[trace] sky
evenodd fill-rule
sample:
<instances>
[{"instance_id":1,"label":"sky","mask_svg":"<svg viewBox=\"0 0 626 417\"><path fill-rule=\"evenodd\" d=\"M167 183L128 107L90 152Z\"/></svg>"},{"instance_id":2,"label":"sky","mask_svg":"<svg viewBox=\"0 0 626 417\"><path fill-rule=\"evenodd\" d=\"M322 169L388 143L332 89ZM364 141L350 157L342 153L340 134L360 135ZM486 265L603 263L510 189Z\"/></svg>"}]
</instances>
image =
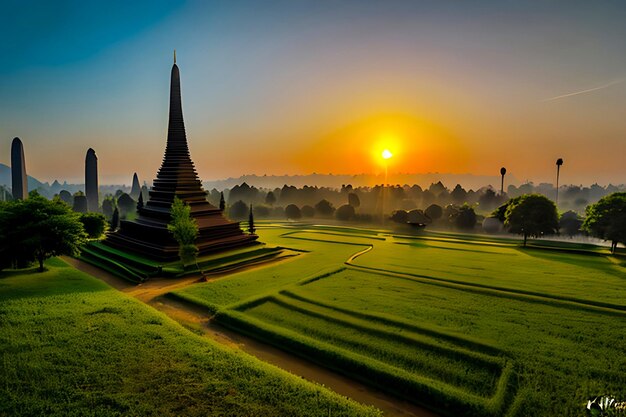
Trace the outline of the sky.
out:
<instances>
[{"instance_id":1,"label":"sky","mask_svg":"<svg viewBox=\"0 0 626 417\"><path fill-rule=\"evenodd\" d=\"M166 138L170 71L175 48L180 68L184 115L192 158L203 181L252 174L380 174L386 167L389 173L439 173L498 175L502 165L519 181L554 182L556 158L563 158L562 184L626 183L626 3L618 1L358 1L105 1L29 1L3 0L0 18L0 162L10 164L10 140L19 136L24 144L28 174L45 181L83 182L85 153L91 146L99 157L100 183L130 183L133 171L150 184L161 164ZM385 164L379 154L387 147L394 155Z\"/></svg>"}]
</instances>

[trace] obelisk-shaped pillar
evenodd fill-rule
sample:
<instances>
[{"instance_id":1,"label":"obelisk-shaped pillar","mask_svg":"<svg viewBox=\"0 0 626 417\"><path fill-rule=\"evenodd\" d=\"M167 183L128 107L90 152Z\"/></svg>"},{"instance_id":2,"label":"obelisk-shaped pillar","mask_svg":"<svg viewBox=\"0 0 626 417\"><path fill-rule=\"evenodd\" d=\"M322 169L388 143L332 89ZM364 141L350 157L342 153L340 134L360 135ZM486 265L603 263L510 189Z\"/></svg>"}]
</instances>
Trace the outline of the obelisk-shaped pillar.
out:
<instances>
[{"instance_id":1,"label":"obelisk-shaped pillar","mask_svg":"<svg viewBox=\"0 0 626 417\"><path fill-rule=\"evenodd\" d=\"M95 152L92 148L89 148L86 155L85 164L85 193L87 200L87 208L89 212L95 212L99 211L98 186L97 159Z\"/></svg>"},{"instance_id":2,"label":"obelisk-shaped pillar","mask_svg":"<svg viewBox=\"0 0 626 417\"><path fill-rule=\"evenodd\" d=\"M12 193L14 199L24 199L28 197L27 176L26 171L23 145L20 139L16 137L12 142L11 151L11 161L12 183Z\"/></svg>"}]
</instances>

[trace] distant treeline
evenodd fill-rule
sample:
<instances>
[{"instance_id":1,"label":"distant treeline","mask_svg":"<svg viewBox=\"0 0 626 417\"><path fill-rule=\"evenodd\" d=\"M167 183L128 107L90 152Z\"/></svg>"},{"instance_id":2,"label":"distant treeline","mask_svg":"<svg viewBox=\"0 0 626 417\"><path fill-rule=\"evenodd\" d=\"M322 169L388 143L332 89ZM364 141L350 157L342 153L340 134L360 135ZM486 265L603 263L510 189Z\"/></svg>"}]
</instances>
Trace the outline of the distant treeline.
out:
<instances>
[{"instance_id":1,"label":"distant treeline","mask_svg":"<svg viewBox=\"0 0 626 417\"><path fill-rule=\"evenodd\" d=\"M281 209L293 204L301 209L306 206L313 207L321 201L326 200L336 208L346 205L353 205L358 213L374 215L383 213L382 185L371 187L360 187L354 188L348 184L339 189L323 187L307 186L299 188L285 184L282 188L269 189L259 188L244 183L223 191L227 208L239 201L257 208L262 207L278 215ZM396 185L385 187L384 212L389 214L396 210L426 209L433 204L445 207L451 204L459 206L466 204L473 207L477 213L488 214L511 198L533 193L540 194L554 200L556 196L556 188L551 184L543 184L536 185L529 183L518 186L510 185L504 194L490 187L483 187L477 190L467 190L458 184L450 189L439 181L424 189L418 185ZM570 210L582 214L588 205L611 193L626 190L624 185L603 187L596 184L589 187L577 186L563 186L559 188L559 209L563 211ZM208 192L208 199L213 204L219 207L220 191L214 188Z\"/></svg>"}]
</instances>

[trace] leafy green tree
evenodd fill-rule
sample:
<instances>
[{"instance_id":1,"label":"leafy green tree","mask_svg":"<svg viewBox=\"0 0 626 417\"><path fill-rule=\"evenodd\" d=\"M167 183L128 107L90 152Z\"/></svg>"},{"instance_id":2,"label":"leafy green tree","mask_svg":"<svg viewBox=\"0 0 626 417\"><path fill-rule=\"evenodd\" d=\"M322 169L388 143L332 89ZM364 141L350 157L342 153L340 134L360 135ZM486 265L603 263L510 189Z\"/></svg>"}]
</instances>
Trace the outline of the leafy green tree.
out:
<instances>
[{"instance_id":1,"label":"leafy green tree","mask_svg":"<svg viewBox=\"0 0 626 417\"><path fill-rule=\"evenodd\" d=\"M249 215L248 226L248 230L250 234L254 234L256 230L254 222L253 207L251 203L250 205Z\"/></svg>"},{"instance_id":2,"label":"leafy green tree","mask_svg":"<svg viewBox=\"0 0 626 417\"><path fill-rule=\"evenodd\" d=\"M308 217L306 218L314 217L315 213L315 209L312 206L308 205L304 205L301 210L301 213L303 217Z\"/></svg>"},{"instance_id":3,"label":"leafy green tree","mask_svg":"<svg viewBox=\"0 0 626 417\"><path fill-rule=\"evenodd\" d=\"M183 268L192 263L195 263L198 252L198 247L194 244L199 232L196 220L191 217L191 208L181 200L175 197L171 209L171 221L167 227L179 245L179 254Z\"/></svg>"},{"instance_id":4,"label":"leafy green tree","mask_svg":"<svg viewBox=\"0 0 626 417\"><path fill-rule=\"evenodd\" d=\"M273 206L274 203L275 205L276 199L275 194L271 191L269 191L266 196L265 199L265 203L269 205L269 206Z\"/></svg>"},{"instance_id":5,"label":"leafy green tree","mask_svg":"<svg viewBox=\"0 0 626 417\"><path fill-rule=\"evenodd\" d=\"M111 219L112 217L115 206L115 199L114 201L111 197L107 197L103 200L102 207L102 211L104 215L107 219Z\"/></svg>"},{"instance_id":6,"label":"leafy green tree","mask_svg":"<svg viewBox=\"0 0 626 417\"><path fill-rule=\"evenodd\" d=\"M605 196L596 203L591 205L586 208L586 218L582 225L583 230L587 231L594 236L611 241L611 253L615 253L618 243L626 244L626 192L618 192Z\"/></svg>"},{"instance_id":7,"label":"leafy green tree","mask_svg":"<svg viewBox=\"0 0 626 417\"><path fill-rule=\"evenodd\" d=\"M111 225L111 230L115 231L116 230L119 228L120 222L120 218L118 206L117 208L116 206L113 212L110 225Z\"/></svg>"},{"instance_id":8,"label":"leafy green tree","mask_svg":"<svg viewBox=\"0 0 626 417\"><path fill-rule=\"evenodd\" d=\"M126 218L126 216L136 210L136 203L128 193L122 193L117 200L117 206L119 209L120 215L122 218Z\"/></svg>"},{"instance_id":9,"label":"leafy green tree","mask_svg":"<svg viewBox=\"0 0 626 417\"><path fill-rule=\"evenodd\" d=\"M570 210L562 214L559 221L560 233L564 234L571 237L579 233L583 221L576 212Z\"/></svg>"},{"instance_id":10,"label":"leafy green tree","mask_svg":"<svg viewBox=\"0 0 626 417\"><path fill-rule=\"evenodd\" d=\"M231 219L236 220L243 220L247 217L248 213L248 205L241 200L239 200L232 204L229 208L229 212L228 214Z\"/></svg>"},{"instance_id":11,"label":"leafy green tree","mask_svg":"<svg viewBox=\"0 0 626 417\"><path fill-rule=\"evenodd\" d=\"M324 199L320 200L315 206L315 212L319 215L323 217L330 217L334 213L335 209L332 204L328 200Z\"/></svg>"},{"instance_id":12,"label":"leafy green tree","mask_svg":"<svg viewBox=\"0 0 626 417\"><path fill-rule=\"evenodd\" d=\"M442 207L436 204L431 204L424 212L426 216L430 217L433 221L435 221L441 218L443 214L443 210Z\"/></svg>"},{"instance_id":13,"label":"leafy green tree","mask_svg":"<svg viewBox=\"0 0 626 417\"><path fill-rule=\"evenodd\" d=\"M302 216L300 208L296 205L294 204L290 204L285 207L285 215L287 219L296 220L300 219Z\"/></svg>"},{"instance_id":14,"label":"leafy green tree","mask_svg":"<svg viewBox=\"0 0 626 417\"><path fill-rule=\"evenodd\" d=\"M222 211L222 213L225 209L225 202L224 193L222 192L220 192L220 196L219 207L220 211Z\"/></svg>"},{"instance_id":15,"label":"leafy green tree","mask_svg":"<svg viewBox=\"0 0 626 417\"><path fill-rule=\"evenodd\" d=\"M88 211L87 208L87 199L85 195L81 192L79 192L75 194L73 201L73 210L76 212L81 213L85 213Z\"/></svg>"},{"instance_id":16,"label":"leafy green tree","mask_svg":"<svg viewBox=\"0 0 626 417\"><path fill-rule=\"evenodd\" d=\"M390 218L393 222L402 224L406 224L408 221L408 212L405 210L395 210L392 214Z\"/></svg>"},{"instance_id":17,"label":"leafy green tree","mask_svg":"<svg viewBox=\"0 0 626 417\"><path fill-rule=\"evenodd\" d=\"M535 194L521 195L514 203L509 204L505 213L505 226L508 227L510 232L523 235L524 240L522 245L526 246L527 238L557 233L559 226L557 209L554 203L543 195Z\"/></svg>"},{"instance_id":18,"label":"leafy green tree","mask_svg":"<svg viewBox=\"0 0 626 417\"><path fill-rule=\"evenodd\" d=\"M358 209L360 206L360 199L357 193L352 192L348 194L348 204L356 209Z\"/></svg>"},{"instance_id":19,"label":"leafy green tree","mask_svg":"<svg viewBox=\"0 0 626 417\"><path fill-rule=\"evenodd\" d=\"M84 229L90 239L98 239L104 234L107 229L108 225L107 221L104 215L100 213L91 212L87 213L80 214L80 220L83 225Z\"/></svg>"},{"instance_id":20,"label":"leafy green tree","mask_svg":"<svg viewBox=\"0 0 626 417\"><path fill-rule=\"evenodd\" d=\"M335 214L337 219L341 221L349 221L354 219L355 217L355 210L354 206L347 204L341 206L337 209Z\"/></svg>"},{"instance_id":21,"label":"leafy green tree","mask_svg":"<svg viewBox=\"0 0 626 417\"><path fill-rule=\"evenodd\" d=\"M454 217L454 225L458 228L464 230L470 230L475 228L476 222L476 214L473 208L467 204L463 204L458 210L458 211Z\"/></svg>"},{"instance_id":22,"label":"leafy green tree","mask_svg":"<svg viewBox=\"0 0 626 417\"><path fill-rule=\"evenodd\" d=\"M140 193L138 199L136 207L138 213L144 206L144 202L143 195L144 194Z\"/></svg>"},{"instance_id":23,"label":"leafy green tree","mask_svg":"<svg viewBox=\"0 0 626 417\"><path fill-rule=\"evenodd\" d=\"M58 198L51 201L34 191L29 194L29 199L0 203L0 267L18 264L25 261L29 262L35 260L39 263L39 271L44 272L44 261L52 256L68 255L73 256L79 254L81 245L85 242L87 236L79 217L68 205Z\"/></svg>"}]
</instances>

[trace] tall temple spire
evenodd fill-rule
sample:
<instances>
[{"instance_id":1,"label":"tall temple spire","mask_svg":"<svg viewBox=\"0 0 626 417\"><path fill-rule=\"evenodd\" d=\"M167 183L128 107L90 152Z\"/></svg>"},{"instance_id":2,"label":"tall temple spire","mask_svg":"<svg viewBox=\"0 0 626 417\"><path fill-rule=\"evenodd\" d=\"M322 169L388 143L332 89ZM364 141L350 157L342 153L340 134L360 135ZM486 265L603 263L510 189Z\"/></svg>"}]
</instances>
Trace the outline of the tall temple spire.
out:
<instances>
[{"instance_id":1,"label":"tall temple spire","mask_svg":"<svg viewBox=\"0 0 626 417\"><path fill-rule=\"evenodd\" d=\"M135 221L123 220L118 231L109 235L104 243L119 249L129 250L163 261L171 261L178 258L178 245L166 227L171 220L170 210L175 197L181 199L190 207L191 215L197 222L199 229L199 235L195 242L201 255L242 246L254 244L258 236L244 233L237 222L232 222L224 218L221 211L206 200L206 193L196 171L189 152L183 118L180 79L180 73L174 54L174 63L171 70L169 120L166 147L162 163L149 194L149 199L142 207L138 208L138 217Z\"/></svg>"},{"instance_id":2,"label":"tall temple spire","mask_svg":"<svg viewBox=\"0 0 626 417\"><path fill-rule=\"evenodd\" d=\"M176 51L174 48L174 64L176 64Z\"/></svg>"}]
</instances>

